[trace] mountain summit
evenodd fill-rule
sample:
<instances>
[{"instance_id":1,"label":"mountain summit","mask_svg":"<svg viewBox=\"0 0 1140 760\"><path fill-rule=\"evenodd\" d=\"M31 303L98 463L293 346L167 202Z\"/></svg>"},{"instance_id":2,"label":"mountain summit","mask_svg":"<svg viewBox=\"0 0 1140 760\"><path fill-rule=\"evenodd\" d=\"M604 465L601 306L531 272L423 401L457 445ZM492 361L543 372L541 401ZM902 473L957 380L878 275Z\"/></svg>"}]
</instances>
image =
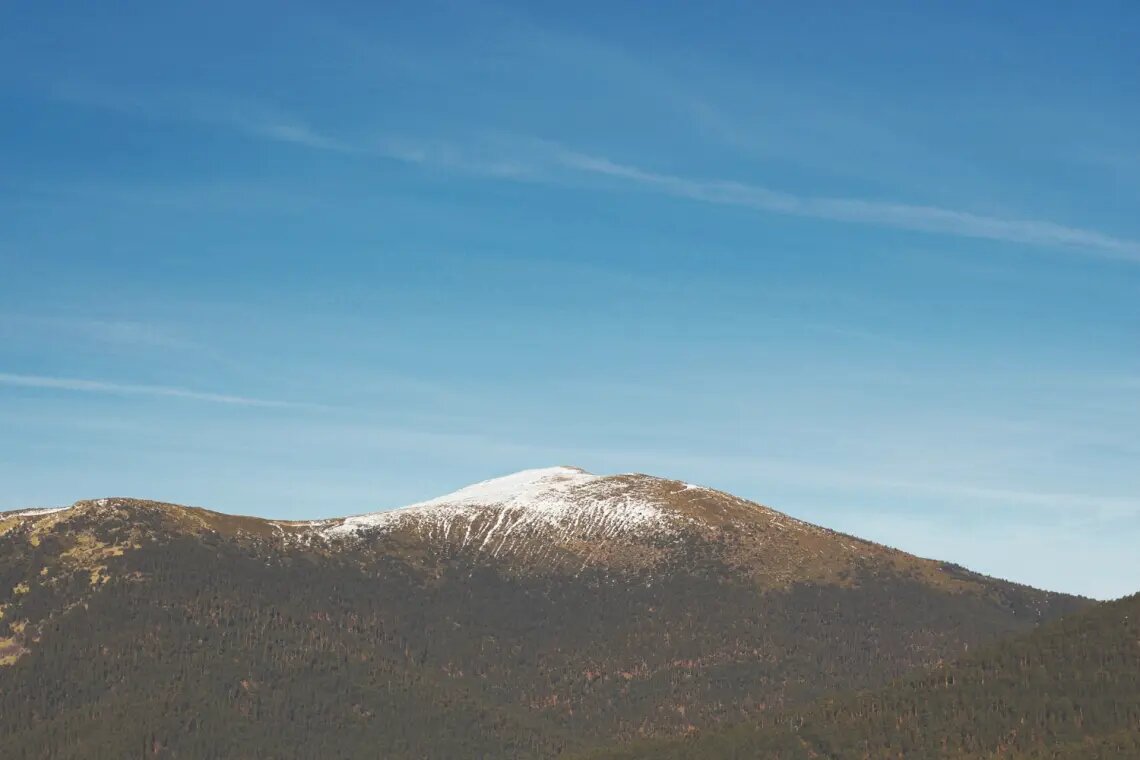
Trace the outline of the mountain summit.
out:
<instances>
[{"instance_id":1,"label":"mountain summit","mask_svg":"<svg viewBox=\"0 0 1140 760\"><path fill-rule=\"evenodd\" d=\"M819 527L721 491L641 474L603 476L557 466L488 480L404 509L309 522L269 520L124 497L83 501L65 509L0 513L0 738L7 757L90 757L541 757L644 736L670 736L802 703L837 689L868 688L1090 604L1084 600L1011 584Z\"/></svg>"},{"instance_id":2,"label":"mountain summit","mask_svg":"<svg viewBox=\"0 0 1140 760\"><path fill-rule=\"evenodd\" d=\"M528 538L538 536L562 542L599 540L652 532L669 532L678 515L668 509L657 484L670 482L638 475L601 477L573 467L553 467L525 471L477 483L440 497L399 509L347 518L324 531L326 536L365 535L378 531L410 529L447 539L455 527L463 530L462 546L473 544L497 554L509 546L517 547Z\"/></svg>"},{"instance_id":3,"label":"mountain summit","mask_svg":"<svg viewBox=\"0 0 1140 760\"><path fill-rule=\"evenodd\" d=\"M737 568L750 573L763 566L772 571L778 564L791 573L795 564L813 577L823 569L807 567L824 559L843 565L877 552L875 546L819 528L726 493L679 481L639 474L600 476L572 466L528 470L470 485L453 493L403 508L329 521L313 527L314 533L333 543L344 540L419 542L437 552L484 554L529 565L562 564L594 565L628 569L652 567L684 545L686 538L702 537L733 546ZM832 546L816 545L826 537Z\"/></svg>"}]
</instances>

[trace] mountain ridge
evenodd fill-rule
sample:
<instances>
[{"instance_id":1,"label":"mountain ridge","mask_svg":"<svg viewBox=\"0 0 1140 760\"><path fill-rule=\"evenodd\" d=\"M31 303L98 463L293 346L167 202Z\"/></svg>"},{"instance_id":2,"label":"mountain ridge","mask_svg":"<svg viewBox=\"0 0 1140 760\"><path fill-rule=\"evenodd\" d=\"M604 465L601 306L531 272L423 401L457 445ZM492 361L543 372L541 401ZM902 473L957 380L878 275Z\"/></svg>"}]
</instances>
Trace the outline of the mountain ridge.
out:
<instances>
[{"instance_id":1,"label":"mountain ridge","mask_svg":"<svg viewBox=\"0 0 1140 760\"><path fill-rule=\"evenodd\" d=\"M69 510L0 512L0 739L14 758L42 756L44 741L56 741L54 757L133 756L145 733L151 756L311 757L318 748L325 757L544 757L647 736L674 736L803 703L835 690L869 688L1092 604L1087 600L1004 582L810 524L724 492L640 474L601 476L556 467L494 479L395 512L349 518L309 521L270 520L144 500L113 498L80 501Z\"/></svg>"},{"instance_id":2,"label":"mountain ridge","mask_svg":"<svg viewBox=\"0 0 1140 760\"><path fill-rule=\"evenodd\" d=\"M737 538L736 569L766 565L770 583L811 578L836 580L839 574L850 573L865 561L887 558L925 576L928 581L959 587L970 578L1014 583L976 573L945 561L917 556L890 546L820 526L714 488L641 473L596 475L578 467L556 466L521 471L471 484L447 494L400 507L340 517L289 520L220 512L209 509L128 497L107 497L76 501L72 506L0 511L0 533L12 527L11 520L67 520L84 512L123 508L155 510L197 519L181 521L226 534L266 537L271 532L314 549L324 543L331 551L352 542L386 539L425 540L431 549L443 551L486 550L496 557L523 549L538 564L549 561L566 563L573 558L637 566L661 559L669 543L694 530L717 534L721 542ZM632 541L639 546L641 559L610 550L613 543L629 550ZM771 562L774 556L794 557L800 560L781 566ZM756 555L757 548L763 548L765 564Z\"/></svg>"}]
</instances>

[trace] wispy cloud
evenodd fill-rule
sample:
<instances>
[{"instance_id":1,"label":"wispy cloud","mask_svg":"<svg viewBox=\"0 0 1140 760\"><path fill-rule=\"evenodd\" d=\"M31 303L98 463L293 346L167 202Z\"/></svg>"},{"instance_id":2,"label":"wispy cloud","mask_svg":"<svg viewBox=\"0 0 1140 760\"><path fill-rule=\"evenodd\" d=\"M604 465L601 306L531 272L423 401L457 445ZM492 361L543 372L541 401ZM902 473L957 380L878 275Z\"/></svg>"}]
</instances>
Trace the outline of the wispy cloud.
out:
<instances>
[{"instance_id":1,"label":"wispy cloud","mask_svg":"<svg viewBox=\"0 0 1140 760\"><path fill-rule=\"evenodd\" d=\"M570 169L611 178L673 196L710 203L743 207L771 213L799 216L1033 245L1081 250L1140 263L1140 241L1118 238L1097 231L1067 226L1046 221L1000 218L940 207L850 198L799 196L756 185L732 181L695 179L650 171L604 158L567 150L557 150L557 162Z\"/></svg>"},{"instance_id":2,"label":"wispy cloud","mask_svg":"<svg viewBox=\"0 0 1140 760\"><path fill-rule=\"evenodd\" d=\"M311 407L312 405L226 394L197 391L178 387L155 385L114 383L94 380L5 373L0 373L0 385L17 387L130 396L143 396L175 398L238 406L289 408Z\"/></svg>"},{"instance_id":3,"label":"wispy cloud","mask_svg":"<svg viewBox=\"0 0 1140 760\"><path fill-rule=\"evenodd\" d=\"M575 177L601 177L635 189L703 203L740 207L762 212L889 228L1070 250L1140 264L1140 241L1117 237L1093 230L1041 220L1004 218L935 206L853 198L797 195L741 181L695 178L654 171L574 150L535 137L479 144L475 149L465 150L455 144L418 142L411 140L381 142L375 152L391 159L502 178L554 184L575 183Z\"/></svg>"},{"instance_id":4,"label":"wispy cloud","mask_svg":"<svg viewBox=\"0 0 1140 760\"><path fill-rule=\"evenodd\" d=\"M369 154L407 163L510 180L564 184L570 180L564 173L608 178L625 185L666 195L711 204L741 207L767 213L1036 246L1072 250L1140 264L1140 241L1117 237L1093 230L1042 220L1005 218L942 207L889 201L839 197L797 195L755 184L728 180L695 178L649 170L528 137L515 141L515 156L492 143L465 147L441 141L382 139L370 145L350 145L298 125L294 130L246 129L252 134L318 148Z\"/></svg>"},{"instance_id":5,"label":"wispy cloud","mask_svg":"<svg viewBox=\"0 0 1140 760\"><path fill-rule=\"evenodd\" d=\"M754 183L731 180L698 178L650 170L533 137L502 138L461 143L443 140L385 137L369 140L352 140L330 135L298 118L273 107L226 98L199 95L145 99L86 88L61 89L60 97L76 103L160 118L186 119L230 130L255 138L327 152L347 153L499 179L554 184L573 184L586 177L602 178L627 187L698 202L751 209L759 212L1076 251L1140 264L1140 241L1044 220L1007 218L942 207L885 200L793 194Z\"/></svg>"}]
</instances>

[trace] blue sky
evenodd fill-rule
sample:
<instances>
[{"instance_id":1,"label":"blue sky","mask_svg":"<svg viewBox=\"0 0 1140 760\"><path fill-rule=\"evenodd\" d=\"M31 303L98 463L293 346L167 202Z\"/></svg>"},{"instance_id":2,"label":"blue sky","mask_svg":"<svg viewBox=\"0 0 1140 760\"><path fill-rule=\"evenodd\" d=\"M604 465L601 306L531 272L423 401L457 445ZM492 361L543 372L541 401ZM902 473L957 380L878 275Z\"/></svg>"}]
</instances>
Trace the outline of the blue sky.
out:
<instances>
[{"instance_id":1,"label":"blue sky","mask_svg":"<svg viewBox=\"0 0 1140 760\"><path fill-rule=\"evenodd\" d=\"M289 519L385 509L524 467L573 464L598 472L642 471L721 487L812 521L1027 583L1108 598L1140 589L1140 113L1139 7L1133 2L1073 3L743 3L579 4L353 3L10 3L0 13L0 509L129 494Z\"/></svg>"}]
</instances>

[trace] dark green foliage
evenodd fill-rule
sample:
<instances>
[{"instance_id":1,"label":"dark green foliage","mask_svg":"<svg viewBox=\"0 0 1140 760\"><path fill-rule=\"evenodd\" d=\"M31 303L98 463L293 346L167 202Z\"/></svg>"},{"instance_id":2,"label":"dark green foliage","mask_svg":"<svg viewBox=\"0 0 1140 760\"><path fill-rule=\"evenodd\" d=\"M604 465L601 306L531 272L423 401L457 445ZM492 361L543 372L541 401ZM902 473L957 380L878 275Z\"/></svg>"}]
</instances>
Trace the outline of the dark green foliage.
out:
<instances>
[{"instance_id":1,"label":"dark green foliage","mask_svg":"<svg viewBox=\"0 0 1140 760\"><path fill-rule=\"evenodd\" d=\"M1069 617L1024 636L1004 641L950 665L939 666L869 693L821 701L807 708L774 714L757 723L679 741L664 741L626 747L596 756L614 760L661 759L736 760L742 758L798 759L803 758L985 758L1072 760L1140 758L1140 594Z\"/></svg>"}]
</instances>

